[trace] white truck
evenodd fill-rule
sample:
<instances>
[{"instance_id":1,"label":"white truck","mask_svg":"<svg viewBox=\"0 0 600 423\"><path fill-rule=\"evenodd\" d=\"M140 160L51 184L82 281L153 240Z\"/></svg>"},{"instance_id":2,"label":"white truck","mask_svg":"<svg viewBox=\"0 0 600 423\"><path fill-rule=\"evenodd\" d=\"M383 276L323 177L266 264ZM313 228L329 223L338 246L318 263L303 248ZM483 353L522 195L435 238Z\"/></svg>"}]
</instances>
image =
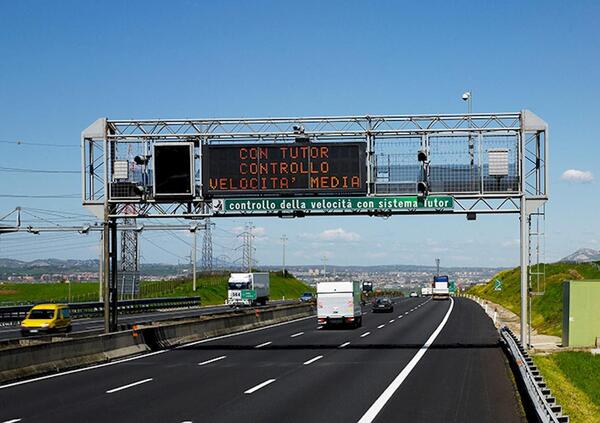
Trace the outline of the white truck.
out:
<instances>
[{"instance_id":1,"label":"white truck","mask_svg":"<svg viewBox=\"0 0 600 423\"><path fill-rule=\"evenodd\" d=\"M432 289L432 300L447 300L450 298L449 285L449 276L434 276L433 284Z\"/></svg>"},{"instance_id":2,"label":"white truck","mask_svg":"<svg viewBox=\"0 0 600 423\"><path fill-rule=\"evenodd\" d=\"M421 296L425 297L426 296L431 296L432 294L432 287L422 287L421 290Z\"/></svg>"},{"instance_id":3,"label":"white truck","mask_svg":"<svg viewBox=\"0 0 600 423\"><path fill-rule=\"evenodd\" d=\"M269 290L270 288L269 273L256 273L231 273L228 283L228 291L227 304L232 307L246 306L265 305L269 299Z\"/></svg>"},{"instance_id":4,"label":"white truck","mask_svg":"<svg viewBox=\"0 0 600 423\"><path fill-rule=\"evenodd\" d=\"M359 328L362 324L361 293L361 284L357 281L353 282L339 281L334 282L317 282L317 310L318 324L326 326L337 324L341 324L351 325Z\"/></svg>"}]
</instances>

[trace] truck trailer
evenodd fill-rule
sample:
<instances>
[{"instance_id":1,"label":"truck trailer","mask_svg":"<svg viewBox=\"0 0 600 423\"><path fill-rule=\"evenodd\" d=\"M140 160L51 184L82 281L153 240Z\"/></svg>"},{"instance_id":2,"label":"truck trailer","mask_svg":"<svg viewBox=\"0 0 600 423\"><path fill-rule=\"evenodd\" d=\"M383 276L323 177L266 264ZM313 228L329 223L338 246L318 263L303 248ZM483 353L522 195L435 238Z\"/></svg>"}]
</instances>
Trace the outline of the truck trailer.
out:
<instances>
[{"instance_id":1,"label":"truck trailer","mask_svg":"<svg viewBox=\"0 0 600 423\"><path fill-rule=\"evenodd\" d=\"M434 276L433 280L432 291L432 300L448 300L450 296L449 289L449 277L445 275Z\"/></svg>"},{"instance_id":2,"label":"truck trailer","mask_svg":"<svg viewBox=\"0 0 600 423\"><path fill-rule=\"evenodd\" d=\"M326 326L337 325L350 325L354 327L360 327L362 323L361 294L361 282L338 281L334 282L317 282L317 310L318 324Z\"/></svg>"},{"instance_id":3,"label":"truck trailer","mask_svg":"<svg viewBox=\"0 0 600 423\"><path fill-rule=\"evenodd\" d=\"M269 273L231 273L228 283L228 293L227 304L232 307L246 306L265 305L269 299L270 284Z\"/></svg>"}]
</instances>

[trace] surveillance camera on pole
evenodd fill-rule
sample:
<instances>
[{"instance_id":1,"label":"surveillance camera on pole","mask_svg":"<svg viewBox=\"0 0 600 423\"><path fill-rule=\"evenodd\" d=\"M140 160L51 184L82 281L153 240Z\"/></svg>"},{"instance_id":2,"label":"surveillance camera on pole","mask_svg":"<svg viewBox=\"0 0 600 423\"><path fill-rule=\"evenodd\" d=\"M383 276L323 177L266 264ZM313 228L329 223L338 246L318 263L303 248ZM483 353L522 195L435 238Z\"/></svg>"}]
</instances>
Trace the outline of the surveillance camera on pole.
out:
<instances>
[{"instance_id":1,"label":"surveillance camera on pole","mask_svg":"<svg viewBox=\"0 0 600 423\"><path fill-rule=\"evenodd\" d=\"M471 97L471 92L468 91L463 93L462 98L464 101L468 101Z\"/></svg>"}]
</instances>

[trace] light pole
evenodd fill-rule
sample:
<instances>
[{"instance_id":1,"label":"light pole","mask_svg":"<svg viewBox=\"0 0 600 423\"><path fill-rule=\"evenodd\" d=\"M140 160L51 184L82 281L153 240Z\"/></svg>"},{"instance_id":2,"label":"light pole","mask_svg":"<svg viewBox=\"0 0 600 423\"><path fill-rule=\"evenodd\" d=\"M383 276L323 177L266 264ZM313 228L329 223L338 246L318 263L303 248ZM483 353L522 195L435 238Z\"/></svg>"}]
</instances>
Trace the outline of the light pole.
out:
<instances>
[{"instance_id":1,"label":"light pole","mask_svg":"<svg viewBox=\"0 0 600 423\"><path fill-rule=\"evenodd\" d=\"M286 274L286 266L285 262L286 254L286 243L288 239L286 235L284 233L281 238L282 244L282 260L283 274L284 278Z\"/></svg>"}]
</instances>

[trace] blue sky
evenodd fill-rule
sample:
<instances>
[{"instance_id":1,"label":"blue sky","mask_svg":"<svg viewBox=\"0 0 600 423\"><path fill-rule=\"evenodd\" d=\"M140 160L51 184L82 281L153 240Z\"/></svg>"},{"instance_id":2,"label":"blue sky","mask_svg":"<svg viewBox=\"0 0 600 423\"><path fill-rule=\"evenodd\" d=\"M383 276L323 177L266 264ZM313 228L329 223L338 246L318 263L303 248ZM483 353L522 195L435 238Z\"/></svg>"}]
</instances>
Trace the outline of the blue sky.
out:
<instances>
[{"instance_id":1,"label":"blue sky","mask_svg":"<svg viewBox=\"0 0 600 423\"><path fill-rule=\"evenodd\" d=\"M460 94L469 88L474 94L474 111L491 112L531 109L550 124L550 202L547 208L547 258L554 261L580 247L600 248L599 206L600 148L596 127L600 110L600 35L597 30L600 8L598 2L377 2L207 1L139 2L24 1L0 3L0 167L79 170L79 132L99 117L119 118L238 117L371 114L452 113L466 111ZM432 263L436 255L447 265L517 265L518 220L516 216L488 216L469 223L463 217L321 218L294 220L254 219L257 230L257 256L260 263L273 264L281 262L280 235L288 234L289 263L319 263L324 255L335 264ZM78 198L43 199L15 198L6 195L61 195L80 194L78 174L51 175L0 171L0 216L21 205L39 217L48 216L31 208L84 213ZM95 257L98 237L13 235L0 238L0 257L22 258L49 257ZM178 261L189 255L189 235L168 236L149 233L150 240L169 250L169 254L147 242L142 244L144 261ZM238 257L236 233L246 220L218 220L215 234L216 254ZM592 182L560 179L569 168L592 173ZM87 220L76 215L72 221Z\"/></svg>"}]
</instances>

